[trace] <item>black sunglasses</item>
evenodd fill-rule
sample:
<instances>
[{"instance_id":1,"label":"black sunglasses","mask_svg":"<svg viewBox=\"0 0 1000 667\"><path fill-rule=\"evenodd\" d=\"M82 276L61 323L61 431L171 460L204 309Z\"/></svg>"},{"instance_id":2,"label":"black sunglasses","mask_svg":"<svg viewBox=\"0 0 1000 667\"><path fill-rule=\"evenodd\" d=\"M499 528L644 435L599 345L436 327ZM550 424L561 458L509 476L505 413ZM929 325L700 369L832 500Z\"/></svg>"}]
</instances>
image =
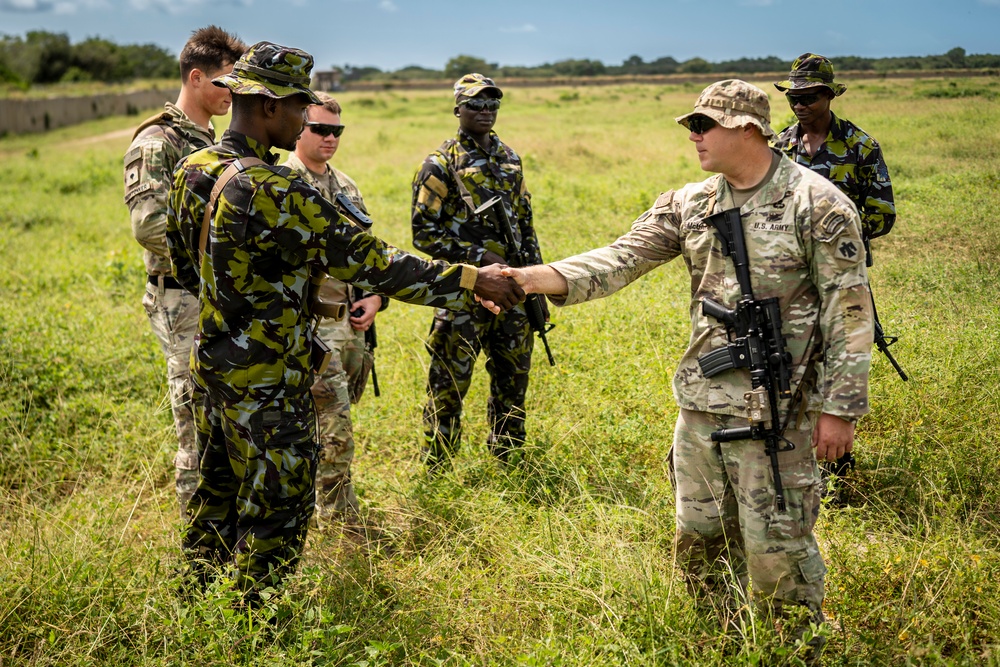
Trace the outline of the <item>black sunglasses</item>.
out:
<instances>
[{"instance_id":1,"label":"black sunglasses","mask_svg":"<svg viewBox=\"0 0 1000 667\"><path fill-rule=\"evenodd\" d=\"M698 114L687 119L687 127L692 133L699 134L703 134L717 125L717 122L707 116Z\"/></svg>"},{"instance_id":2,"label":"black sunglasses","mask_svg":"<svg viewBox=\"0 0 1000 667\"><path fill-rule=\"evenodd\" d=\"M786 94L786 97L791 107L798 105L805 106L810 106L818 101L822 96L818 94L808 94L802 95Z\"/></svg>"},{"instance_id":3,"label":"black sunglasses","mask_svg":"<svg viewBox=\"0 0 1000 667\"><path fill-rule=\"evenodd\" d=\"M478 112L484 110L495 111L499 109L501 102L499 99L489 98L469 98L458 103L459 106L465 106L470 110Z\"/></svg>"},{"instance_id":4,"label":"black sunglasses","mask_svg":"<svg viewBox=\"0 0 1000 667\"><path fill-rule=\"evenodd\" d=\"M317 123L319 122L309 122L304 123L312 133L322 137L326 137L332 134L335 137L340 137L345 129L344 125Z\"/></svg>"}]
</instances>

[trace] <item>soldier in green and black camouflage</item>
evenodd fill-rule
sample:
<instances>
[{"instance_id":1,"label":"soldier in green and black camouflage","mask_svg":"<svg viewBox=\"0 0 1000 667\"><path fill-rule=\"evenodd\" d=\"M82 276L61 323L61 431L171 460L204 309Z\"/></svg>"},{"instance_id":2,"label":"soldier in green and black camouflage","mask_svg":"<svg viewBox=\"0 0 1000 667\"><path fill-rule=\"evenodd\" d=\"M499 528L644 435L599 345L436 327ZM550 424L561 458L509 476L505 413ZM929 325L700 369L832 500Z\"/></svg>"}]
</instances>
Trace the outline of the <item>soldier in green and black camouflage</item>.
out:
<instances>
[{"instance_id":1,"label":"soldier in green and black camouflage","mask_svg":"<svg viewBox=\"0 0 1000 667\"><path fill-rule=\"evenodd\" d=\"M197 302L173 277L165 237L167 197L175 165L185 156L216 141L211 118L228 112L231 100L229 91L212 85L212 79L228 72L247 47L243 42L214 25L194 32L183 48L179 58L182 88L176 104L166 103L164 111L144 121L137 129L124 159L125 202L129 209L133 235L145 250L144 259L148 276L143 305L167 362L167 377L178 447L174 462L176 473L176 491L182 516L187 503L197 485L199 460L191 402L190 352L197 325Z\"/></svg>"},{"instance_id":2,"label":"soldier in green and black camouflage","mask_svg":"<svg viewBox=\"0 0 1000 667\"><path fill-rule=\"evenodd\" d=\"M493 132L503 93L493 80L476 73L463 76L454 86L455 105L453 113L459 120L459 132L426 158L413 180L412 229L414 246L437 259L467 262L480 267L504 262L507 254L502 231L485 224L472 211L491 198L500 195L515 233L534 265L543 262L533 224L530 192L526 188L520 157ZM424 411L426 461L432 470L449 461L460 446L463 401L471 382L474 366L481 349L487 353L486 369L491 379L487 409L490 428L488 442L491 452L503 461L525 440L525 397L529 380L533 339L523 305L509 312L495 318L478 306L461 311L440 310L435 314L427 344L431 357L427 384L429 399Z\"/></svg>"},{"instance_id":3,"label":"soldier in green and black camouflage","mask_svg":"<svg viewBox=\"0 0 1000 667\"><path fill-rule=\"evenodd\" d=\"M837 117L830 109L832 100L846 92L846 84L835 82L834 69L830 59L807 52L795 60L788 78L773 85L784 94L799 122L782 130L775 141L775 146L794 161L807 167L831 181L855 203L861 217L862 230L866 238L875 238L889 233L895 221L896 213L890 177L880 146L873 137L848 120Z\"/></svg>"},{"instance_id":4,"label":"soldier in green and black camouflage","mask_svg":"<svg viewBox=\"0 0 1000 667\"><path fill-rule=\"evenodd\" d=\"M320 272L372 291L413 303L452 308L467 308L474 294L510 309L524 294L500 273L500 268L430 263L390 246L344 220L320 192L287 167L278 167L271 146L292 150L303 128L306 107L319 101L308 87L314 59L305 52L262 41L241 56L231 73L214 81L233 93L233 120L220 143L187 156L176 169L169 199L167 238L178 281L199 298L199 325L192 358L197 434L204 449L201 480L188 506L190 523L182 541L195 575L208 577L214 566L234 565L248 602L256 603L261 588L279 582L298 562L315 502L314 484L318 451L311 387L313 383L311 306L307 297L312 276ZM217 185L215 206L207 206ZM219 183L224 171L234 177Z\"/></svg>"},{"instance_id":5,"label":"soldier in green and black camouflage","mask_svg":"<svg viewBox=\"0 0 1000 667\"><path fill-rule=\"evenodd\" d=\"M327 275L316 277L328 303L342 304L333 317L321 317L316 332L333 352L330 363L311 388L318 412L321 449L316 480L317 498L316 516L320 520L342 521L350 530L360 528L359 508L351 473L355 449L350 405L360 400L373 364L372 352L366 348L365 332L373 325L377 312L388 305L388 299L360 290ZM284 165L295 170L330 201L342 193L363 213L368 213L361 192L353 179L328 163L338 150L345 126L341 122L342 107L333 97L317 91L321 104L310 106L305 130Z\"/></svg>"},{"instance_id":6,"label":"soldier in green and black camouflage","mask_svg":"<svg viewBox=\"0 0 1000 667\"><path fill-rule=\"evenodd\" d=\"M846 92L847 85L835 81L834 66L827 57L807 52L794 61L788 79L773 84L783 92L799 122L782 130L774 145L794 161L827 178L852 200L860 214L863 234L866 241L889 233L894 225L896 213L890 177L879 143L866 132L848 120L837 117L830 108L832 100ZM824 465L824 470L841 479L854 465L853 455L848 453L841 460Z\"/></svg>"},{"instance_id":7,"label":"soldier in green and black camouflage","mask_svg":"<svg viewBox=\"0 0 1000 667\"><path fill-rule=\"evenodd\" d=\"M704 89L692 112L676 119L690 131L702 169L719 174L663 195L633 223L631 230L611 245L541 267L504 270L530 293L547 293L560 306L606 297L674 258L682 256L691 275L691 338L674 376L674 393L680 408L669 464L676 497L676 556L692 594L705 606L717 610L725 626L736 619L749 584L761 609L782 615L803 606L810 621L821 622L826 567L813 532L820 505L820 478L816 457L834 460L853 446L854 423L869 409L867 388L873 330L859 217L850 200L826 180L768 148L767 139L774 138L766 93L740 80L726 80ZM761 440L713 442L713 431L747 424L750 371L738 366L706 378L697 359L730 343L725 325L702 311L703 298L733 309L742 297L733 261L723 252L717 232L705 219L708 215L737 207L741 216L755 299L778 298L782 332L790 358L792 397L778 403L784 438L796 447L777 453L786 502L784 510L777 503L772 471ZM818 384L813 370L822 352L827 373ZM784 626L789 644L809 625ZM810 641L810 658L816 660L822 638Z\"/></svg>"}]
</instances>

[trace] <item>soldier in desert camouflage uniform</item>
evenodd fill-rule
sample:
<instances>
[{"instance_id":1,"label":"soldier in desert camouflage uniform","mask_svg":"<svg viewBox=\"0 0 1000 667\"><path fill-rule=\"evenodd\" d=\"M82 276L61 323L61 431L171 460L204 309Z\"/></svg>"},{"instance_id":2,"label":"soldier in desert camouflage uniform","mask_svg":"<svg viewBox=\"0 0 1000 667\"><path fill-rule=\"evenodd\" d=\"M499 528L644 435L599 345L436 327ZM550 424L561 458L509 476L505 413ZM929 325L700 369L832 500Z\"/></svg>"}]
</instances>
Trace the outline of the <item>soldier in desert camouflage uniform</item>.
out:
<instances>
[{"instance_id":1,"label":"soldier in desert camouflage uniform","mask_svg":"<svg viewBox=\"0 0 1000 667\"><path fill-rule=\"evenodd\" d=\"M835 82L834 68L830 59L807 52L794 61L788 79L774 84L776 88L784 93L799 122L783 129L775 142L775 147L792 159L833 182L856 206L861 218L863 236L867 240L889 233L895 221L896 214L890 177L880 146L874 138L848 120L837 117L830 108L832 100L846 92L847 85ZM854 464L853 455L849 453L836 462L823 464L827 471L842 478ZM868 267L873 266L869 255Z\"/></svg>"},{"instance_id":2,"label":"soldier in desert camouflage uniform","mask_svg":"<svg viewBox=\"0 0 1000 667\"><path fill-rule=\"evenodd\" d=\"M725 623L736 606L733 589L752 582L757 598L779 614L788 606L806 606L813 621L821 621L825 566L812 531L821 500L817 458L835 459L852 447L855 421L866 412L872 324L859 219L850 201L827 181L768 148L767 139L773 137L766 94L743 81L729 80L710 85L700 96L693 112L676 119L691 131L702 169L720 174L663 195L612 245L542 267L504 270L528 291L553 294L558 305L574 304L607 296L675 257L682 256L691 274L691 340L674 377L674 392L680 408L670 460L676 496L677 557L693 595L719 609ZM697 361L704 354L728 344L725 325L702 313L701 300L708 297L730 308L741 298L732 260L722 253L719 239L705 216L739 206L745 233L755 298L778 297L792 370L791 385L802 389L797 398L780 402L781 419L791 418L784 437L797 446L778 455L788 509L778 511L768 459L761 441L712 442L712 431L748 423L744 394L751 386L748 369L735 368L706 379ZM828 369L822 385L816 385L811 369L822 354Z\"/></svg>"},{"instance_id":3,"label":"soldier in desert camouflage uniform","mask_svg":"<svg viewBox=\"0 0 1000 667\"><path fill-rule=\"evenodd\" d=\"M261 587L279 583L298 561L315 504L315 477L318 453L314 403L309 390L315 380L310 354L314 344L308 295L312 276L319 272L412 303L455 308L467 307L474 292L508 309L523 298L523 292L500 274L500 268L431 263L396 249L347 222L321 193L290 169L276 166L272 146L292 151L303 128L306 107L319 101L308 87L313 60L309 53L261 41L241 57L231 73L214 81L233 93L233 120L219 144L189 155L176 169L169 199L167 238L178 282L199 297L199 325L192 358L197 432L203 446L202 477L187 509L191 520L182 542L195 576L208 577L214 565L234 565L248 603L256 604ZM206 206L216 187L216 206ZM226 171L232 180L218 182Z\"/></svg>"},{"instance_id":4,"label":"soldier in desert camouflage uniform","mask_svg":"<svg viewBox=\"0 0 1000 667\"><path fill-rule=\"evenodd\" d=\"M365 331L374 324L376 313L388 304L388 299L356 289L348 284L324 275L322 288L329 296L328 301L345 305L341 317L322 317L316 332L333 351L330 364L312 387L319 419L321 451L316 481L317 495L316 516L342 520L349 525L357 525L359 508L351 476L355 447L349 406L359 401L372 365L371 352L365 348ZM295 170L329 200L343 192L363 214L367 212L360 190L350 177L327 163L338 150L340 138L345 126L341 124L341 107L335 99L325 93L317 92L321 105L310 105L305 130L284 165Z\"/></svg>"},{"instance_id":5,"label":"soldier in desert camouflage uniform","mask_svg":"<svg viewBox=\"0 0 1000 667\"><path fill-rule=\"evenodd\" d=\"M134 237L145 248L144 257L148 278L143 304L167 362L168 385L178 443L175 459L176 492L182 513L197 484L199 461L191 403L190 352L197 324L197 300L177 283L172 274L165 235L167 199L173 169L179 160L194 151L212 144L216 140L210 117L227 113L231 102L229 91L211 84L213 78L229 72L247 46L238 39L213 25L194 32L180 53L182 88L176 104L166 103L164 111L144 121L137 129L124 159L125 201L129 209Z\"/></svg>"},{"instance_id":6,"label":"soldier in desert camouflage uniform","mask_svg":"<svg viewBox=\"0 0 1000 667\"><path fill-rule=\"evenodd\" d=\"M414 178L411 221L414 246L436 259L468 262L479 267L505 262L507 252L501 231L484 223L472 211L494 196L501 196L514 231L533 265L543 262L534 228L530 194L526 188L520 157L497 136L493 129L503 93L493 80L476 73L463 76L454 86L455 106L452 113L459 119L458 134L425 159ZM495 318L478 306L464 311L440 310L435 314L427 344L431 357L427 384L429 399L424 411L426 458L431 471L450 460L460 446L462 406L480 350L486 349L486 369L491 379L487 408L490 427L488 442L491 452L503 461L525 441L525 400L534 341L523 305L510 312Z\"/></svg>"}]
</instances>

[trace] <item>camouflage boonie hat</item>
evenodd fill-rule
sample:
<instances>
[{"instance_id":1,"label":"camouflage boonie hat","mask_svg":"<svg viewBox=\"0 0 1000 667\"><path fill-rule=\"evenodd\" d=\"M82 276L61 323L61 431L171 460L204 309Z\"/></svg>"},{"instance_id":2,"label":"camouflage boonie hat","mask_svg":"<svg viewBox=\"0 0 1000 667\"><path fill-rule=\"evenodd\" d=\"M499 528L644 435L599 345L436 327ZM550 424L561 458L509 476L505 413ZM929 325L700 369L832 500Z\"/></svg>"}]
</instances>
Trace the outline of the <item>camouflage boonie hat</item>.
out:
<instances>
[{"instance_id":1,"label":"camouflage boonie hat","mask_svg":"<svg viewBox=\"0 0 1000 667\"><path fill-rule=\"evenodd\" d=\"M230 89L233 94L246 95L257 94L279 99L298 94L306 94L313 105L322 103L310 88L310 74L314 61L311 55L301 50L279 45L265 41L255 44L239 58L231 73L219 77L213 80L213 84Z\"/></svg>"},{"instance_id":2,"label":"camouflage boonie hat","mask_svg":"<svg viewBox=\"0 0 1000 667\"><path fill-rule=\"evenodd\" d=\"M833 92L835 96L840 96L846 91L847 85L840 83L834 83L834 68L832 62L826 57L811 53L805 53L797 58L793 63L787 80L774 83L775 87L780 91L797 90L824 86Z\"/></svg>"},{"instance_id":3,"label":"camouflage boonie hat","mask_svg":"<svg viewBox=\"0 0 1000 667\"><path fill-rule=\"evenodd\" d=\"M695 104L694 111L676 118L677 122L687 128L689 119L695 115L708 116L724 127L734 129L753 124L760 129L765 138L773 138L777 135L770 126L770 113L768 95L762 90L742 80L730 79L714 83L704 89Z\"/></svg>"},{"instance_id":4,"label":"camouflage boonie hat","mask_svg":"<svg viewBox=\"0 0 1000 667\"><path fill-rule=\"evenodd\" d=\"M462 96L469 97L473 97L485 90L491 89L496 91L496 99L502 98L503 94L502 90L498 87L492 79L478 73L471 73L463 76L454 84L454 94L456 101Z\"/></svg>"}]
</instances>

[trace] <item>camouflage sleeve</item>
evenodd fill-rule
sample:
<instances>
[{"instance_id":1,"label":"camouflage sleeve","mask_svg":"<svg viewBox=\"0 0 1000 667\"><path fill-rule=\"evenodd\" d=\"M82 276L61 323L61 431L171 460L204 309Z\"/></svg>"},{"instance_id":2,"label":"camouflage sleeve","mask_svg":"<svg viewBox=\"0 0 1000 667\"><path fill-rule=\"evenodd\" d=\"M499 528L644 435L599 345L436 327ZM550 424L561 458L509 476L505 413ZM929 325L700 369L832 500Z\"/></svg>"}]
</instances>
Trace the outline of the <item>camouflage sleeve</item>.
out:
<instances>
[{"instance_id":1,"label":"camouflage sleeve","mask_svg":"<svg viewBox=\"0 0 1000 667\"><path fill-rule=\"evenodd\" d=\"M171 183L173 168L179 158L171 144L160 133L139 138L124 156L125 202L129 209L133 235L142 247L159 257L167 258L168 250L165 235L168 191Z\"/></svg>"},{"instance_id":2,"label":"camouflage sleeve","mask_svg":"<svg viewBox=\"0 0 1000 667\"><path fill-rule=\"evenodd\" d=\"M890 176L879 145L873 141L874 145L862 158L858 166L859 188L861 205L860 209L862 228L867 238L878 237L889 233L895 221L896 213Z\"/></svg>"},{"instance_id":3,"label":"camouflage sleeve","mask_svg":"<svg viewBox=\"0 0 1000 667\"><path fill-rule=\"evenodd\" d=\"M516 199L514 211L521 229L522 246L530 264L536 265L544 263L533 221L533 212L530 193L527 189L522 171L519 187L519 195Z\"/></svg>"},{"instance_id":4,"label":"camouflage sleeve","mask_svg":"<svg viewBox=\"0 0 1000 667\"><path fill-rule=\"evenodd\" d=\"M639 217L633 224L629 232L622 236L609 246L549 264L568 281L568 294L564 297L549 298L557 305L571 305L607 296L621 289L650 271L681 254L678 217L673 201L673 191L660 196L654 206Z\"/></svg>"},{"instance_id":5,"label":"camouflage sleeve","mask_svg":"<svg viewBox=\"0 0 1000 667\"><path fill-rule=\"evenodd\" d=\"M279 221L279 225L264 231L275 235L275 241L292 253L304 252L306 261L312 263L332 277L370 291L392 297L405 302L451 309L463 309L474 303L471 290L463 286L463 273L467 282L471 268L439 262L429 262L392 246L347 222L319 192L298 178L287 191L287 201L281 202L274 192L268 192L267 183L259 189L254 198L254 205L267 219Z\"/></svg>"},{"instance_id":6,"label":"camouflage sleeve","mask_svg":"<svg viewBox=\"0 0 1000 667\"><path fill-rule=\"evenodd\" d=\"M478 266L485 250L482 246L460 238L451 224L456 212L464 207L441 156L435 152L426 159L414 177L413 184L411 223L414 246L434 258L455 262L466 262Z\"/></svg>"},{"instance_id":7,"label":"camouflage sleeve","mask_svg":"<svg viewBox=\"0 0 1000 667\"><path fill-rule=\"evenodd\" d=\"M823 382L819 389L823 397L823 412L854 420L868 412L868 379L873 338L873 319L859 218L847 201L825 200L813 207L810 236L810 276L819 293L820 303L819 324L823 342L824 365Z\"/></svg>"},{"instance_id":8,"label":"camouflage sleeve","mask_svg":"<svg viewBox=\"0 0 1000 667\"><path fill-rule=\"evenodd\" d=\"M166 241L175 279L188 291L197 296L200 289L200 270L199 243L202 218L207 201L192 193L186 186L188 172L181 168L182 162L172 176L173 181L168 194L166 220Z\"/></svg>"}]
</instances>

